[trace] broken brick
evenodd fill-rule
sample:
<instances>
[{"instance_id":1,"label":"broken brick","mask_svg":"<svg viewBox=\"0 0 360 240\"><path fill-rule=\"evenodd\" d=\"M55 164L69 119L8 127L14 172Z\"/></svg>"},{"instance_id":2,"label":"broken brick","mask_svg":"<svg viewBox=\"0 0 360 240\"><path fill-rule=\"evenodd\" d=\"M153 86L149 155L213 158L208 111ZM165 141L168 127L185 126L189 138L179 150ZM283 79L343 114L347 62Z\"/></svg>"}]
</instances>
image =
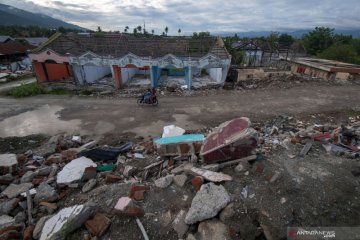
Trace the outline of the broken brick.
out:
<instances>
[{"instance_id":1,"label":"broken brick","mask_svg":"<svg viewBox=\"0 0 360 240\"><path fill-rule=\"evenodd\" d=\"M257 161L255 164L255 171L259 173L263 173L264 171L265 166L263 162L264 161Z\"/></svg>"},{"instance_id":2,"label":"broken brick","mask_svg":"<svg viewBox=\"0 0 360 240\"><path fill-rule=\"evenodd\" d=\"M120 181L122 178L119 176L112 174L107 174L105 178L105 182L108 183L114 183Z\"/></svg>"},{"instance_id":3,"label":"broken brick","mask_svg":"<svg viewBox=\"0 0 360 240\"><path fill-rule=\"evenodd\" d=\"M28 240L32 239L32 235L35 227L31 225L27 227L26 227L23 233L23 240Z\"/></svg>"},{"instance_id":4,"label":"broken brick","mask_svg":"<svg viewBox=\"0 0 360 240\"><path fill-rule=\"evenodd\" d=\"M75 148L72 148L65 150L61 152L61 155L63 159L63 161L68 162L69 162L77 158L77 157L79 150Z\"/></svg>"},{"instance_id":5,"label":"broken brick","mask_svg":"<svg viewBox=\"0 0 360 240\"><path fill-rule=\"evenodd\" d=\"M14 154L0 154L0 175L4 175L6 174L15 172L17 169L18 163L17 156Z\"/></svg>"},{"instance_id":6,"label":"broken brick","mask_svg":"<svg viewBox=\"0 0 360 240\"><path fill-rule=\"evenodd\" d=\"M85 225L88 231L94 236L101 237L106 231L110 225L111 224L111 220L105 216L106 215L100 213L96 213L94 217L91 219L85 222Z\"/></svg>"},{"instance_id":7,"label":"broken brick","mask_svg":"<svg viewBox=\"0 0 360 240\"><path fill-rule=\"evenodd\" d=\"M43 206L48 207L48 208L56 210L58 208L57 204L53 203L45 202L44 201L39 203L41 204L39 205Z\"/></svg>"},{"instance_id":8,"label":"broken brick","mask_svg":"<svg viewBox=\"0 0 360 240\"><path fill-rule=\"evenodd\" d=\"M54 154L50 156L44 161L45 166L46 165L49 165L61 163L63 160L62 155L60 154Z\"/></svg>"},{"instance_id":9,"label":"broken brick","mask_svg":"<svg viewBox=\"0 0 360 240\"><path fill-rule=\"evenodd\" d=\"M313 136L314 141L324 142L325 141L330 140L332 136L331 135L331 134L327 132L325 133L318 133Z\"/></svg>"},{"instance_id":10,"label":"broken brick","mask_svg":"<svg viewBox=\"0 0 360 240\"><path fill-rule=\"evenodd\" d=\"M39 177L35 177L32 181L32 184L36 186L39 185L46 180L46 177L37 176Z\"/></svg>"},{"instance_id":11,"label":"broken brick","mask_svg":"<svg viewBox=\"0 0 360 240\"><path fill-rule=\"evenodd\" d=\"M149 191L151 189L148 186L140 185L136 186L132 186L129 195L129 197L137 201L141 201L144 200L144 195L145 191Z\"/></svg>"},{"instance_id":12,"label":"broken brick","mask_svg":"<svg viewBox=\"0 0 360 240\"><path fill-rule=\"evenodd\" d=\"M88 166L90 167L86 167L83 174L82 179L82 181L85 181L96 178L97 172L96 167L92 166Z\"/></svg>"},{"instance_id":13,"label":"broken brick","mask_svg":"<svg viewBox=\"0 0 360 240\"><path fill-rule=\"evenodd\" d=\"M20 165L24 165L25 164L27 160L27 156L24 154L21 154L17 155L17 160L19 164Z\"/></svg>"},{"instance_id":14,"label":"broken brick","mask_svg":"<svg viewBox=\"0 0 360 240\"><path fill-rule=\"evenodd\" d=\"M121 197L118 201L114 208L116 212L129 216L140 217L144 216L145 213L143 209L134 203L134 202L131 198L127 197Z\"/></svg>"},{"instance_id":15,"label":"broken brick","mask_svg":"<svg viewBox=\"0 0 360 240\"><path fill-rule=\"evenodd\" d=\"M191 182L194 187L196 191L199 191L204 182L204 178L200 176L195 176L192 180Z\"/></svg>"}]
</instances>

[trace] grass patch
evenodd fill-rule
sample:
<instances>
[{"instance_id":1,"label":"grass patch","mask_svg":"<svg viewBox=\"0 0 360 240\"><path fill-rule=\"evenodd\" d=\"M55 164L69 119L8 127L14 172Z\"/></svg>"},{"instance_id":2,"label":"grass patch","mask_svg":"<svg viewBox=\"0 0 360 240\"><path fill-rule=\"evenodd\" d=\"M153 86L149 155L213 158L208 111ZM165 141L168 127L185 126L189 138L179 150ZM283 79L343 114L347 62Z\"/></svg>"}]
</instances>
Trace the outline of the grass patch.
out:
<instances>
[{"instance_id":1,"label":"grass patch","mask_svg":"<svg viewBox=\"0 0 360 240\"><path fill-rule=\"evenodd\" d=\"M71 95L74 93L70 90L66 89L55 89L49 90L45 87L42 85L36 83L32 83L30 84L25 84L13 88L6 93L6 95L16 97L25 97L38 95L43 94L63 95Z\"/></svg>"},{"instance_id":2,"label":"grass patch","mask_svg":"<svg viewBox=\"0 0 360 240\"><path fill-rule=\"evenodd\" d=\"M46 94L47 92L46 88L36 83L33 83L29 84L24 84L20 86L15 87L8 91L7 94L8 96L19 97L24 97L42 94Z\"/></svg>"}]
</instances>

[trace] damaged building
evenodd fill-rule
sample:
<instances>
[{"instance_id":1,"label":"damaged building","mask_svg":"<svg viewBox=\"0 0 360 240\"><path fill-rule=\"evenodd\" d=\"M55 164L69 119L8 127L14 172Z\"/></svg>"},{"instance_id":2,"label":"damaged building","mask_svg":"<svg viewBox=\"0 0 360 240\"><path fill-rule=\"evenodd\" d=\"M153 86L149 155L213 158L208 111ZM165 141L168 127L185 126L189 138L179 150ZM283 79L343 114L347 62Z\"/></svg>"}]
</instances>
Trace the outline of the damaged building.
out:
<instances>
[{"instance_id":1,"label":"damaged building","mask_svg":"<svg viewBox=\"0 0 360 240\"><path fill-rule=\"evenodd\" d=\"M38 82L43 82L63 80L72 81L79 85L92 85L106 78L114 88L119 89L135 81L154 87L174 84L185 85L189 88L197 84L224 84L230 66L231 56L227 51L221 38L212 37L196 39L188 37L164 37L154 36L145 38L124 34L105 33L101 35L91 34L78 34L72 33L64 34L56 33L46 42L31 52L30 57L34 67Z\"/></svg>"},{"instance_id":2,"label":"damaged building","mask_svg":"<svg viewBox=\"0 0 360 240\"><path fill-rule=\"evenodd\" d=\"M346 80L350 78L355 79L360 79L360 65L351 64L337 61L331 60L312 58L296 58L294 59L289 59L292 65L291 68L291 72L294 74L306 75L311 77L316 78L327 80Z\"/></svg>"}]
</instances>

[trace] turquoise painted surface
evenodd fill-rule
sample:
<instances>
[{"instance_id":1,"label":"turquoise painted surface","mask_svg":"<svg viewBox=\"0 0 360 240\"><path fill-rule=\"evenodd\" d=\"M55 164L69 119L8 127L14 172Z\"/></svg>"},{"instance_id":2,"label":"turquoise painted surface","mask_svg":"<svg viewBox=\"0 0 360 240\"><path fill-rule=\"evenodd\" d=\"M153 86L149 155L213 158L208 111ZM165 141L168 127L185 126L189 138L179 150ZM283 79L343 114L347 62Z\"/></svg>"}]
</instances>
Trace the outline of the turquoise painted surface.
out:
<instances>
[{"instance_id":1,"label":"turquoise painted surface","mask_svg":"<svg viewBox=\"0 0 360 240\"><path fill-rule=\"evenodd\" d=\"M186 134L188 135L183 135L179 136L162 138L157 139L153 142L157 143L162 144L167 144L183 142L190 142L201 141L205 140L205 136L202 134Z\"/></svg>"}]
</instances>

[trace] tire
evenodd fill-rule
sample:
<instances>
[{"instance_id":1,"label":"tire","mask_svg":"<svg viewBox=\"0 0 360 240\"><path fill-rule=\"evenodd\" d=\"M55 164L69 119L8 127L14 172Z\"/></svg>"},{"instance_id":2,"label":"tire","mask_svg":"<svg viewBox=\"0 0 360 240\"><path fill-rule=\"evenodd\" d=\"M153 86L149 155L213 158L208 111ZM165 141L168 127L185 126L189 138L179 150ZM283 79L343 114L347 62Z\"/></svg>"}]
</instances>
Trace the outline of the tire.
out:
<instances>
[{"instance_id":1,"label":"tire","mask_svg":"<svg viewBox=\"0 0 360 240\"><path fill-rule=\"evenodd\" d=\"M140 107L142 104L142 99L138 99L137 102L137 103Z\"/></svg>"},{"instance_id":2,"label":"tire","mask_svg":"<svg viewBox=\"0 0 360 240\"><path fill-rule=\"evenodd\" d=\"M158 100L156 99L152 104L153 106L157 106L158 104Z\"/></svg>"}]
</instances>

